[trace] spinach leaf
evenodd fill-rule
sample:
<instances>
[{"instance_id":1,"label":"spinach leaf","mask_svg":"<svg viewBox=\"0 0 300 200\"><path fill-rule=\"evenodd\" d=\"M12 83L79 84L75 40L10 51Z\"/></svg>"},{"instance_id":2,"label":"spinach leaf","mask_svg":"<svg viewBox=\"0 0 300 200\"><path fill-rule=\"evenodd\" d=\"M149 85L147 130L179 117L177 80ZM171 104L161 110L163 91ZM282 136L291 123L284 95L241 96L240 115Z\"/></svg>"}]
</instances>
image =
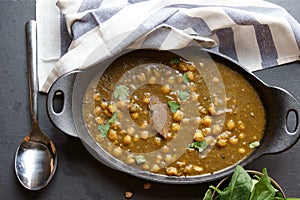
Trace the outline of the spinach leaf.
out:
<instances>
[{"instance_id":1,"label":"spinach leaf","mask_svg":"<svg viewBox=\"0 0 300 200\"><path fill-rule=\"evenodd\" d=\"M112 116L108 121L108 123L113 123L117 121L117 112L114 112L114 114Z\"/></svg>"},{"instance_id":2,"label":"spinach leaf","mask_svg":"<svg viewBox=\"0 0 300 200\"><path fill-rule=\"evenodd\" d=\"M255 148L259 146L260 146L260 142L258 141L253 141L255 142L251 142L249 145L250 148Z\"/></svg>"},{"instance_id":3,"label":"spinach leaf","mask_svg":"<svg viewBox=\"0 0 300 200\"><path fill-rule=\"evenodd\" d=\"M178 58L173 58L175 59L171 59L170 62L171 65L175 64L179 64L180 63L180 59Z\"/></svg>"},{"instance_id":4,"label":"spinach leaf","mask_svg":"<svg viewBox=\"0 0 300 200\"><path fill-rule=\"evenodd\" d=\"M110 127L110 124L108 123L104 124L100 124L97 128L99 131L100 129L100 136L102 137L106 137Z\"/></svg>"},{"instance_id":5,"label":"spinach leaf","mask_svg":"<svg viewBox=\"0 0 300 200\"><path fill-rule=\"evenodd\" d=\"M140 155L136 155L138 156L134 156L135 161L139 164L146 162L146 158L145 160L144 156Z\"/></svg>"},{"instance_id":6,"label":"spinach leaf","mask_svg":"<svg viewBox=\"0 0 300 200\"><path fill-rule=\"evenodd\" d=\"M248 173L240 166L238 164L235 169L230 181L229 186L222 191L219 190L212 186L209 187L213 189L218 193L219 197L220 195L220 200L248 200L251 194L252 180Z\"/></svg>"},{"instance_id":7,"label":"spinach leaf","mask_svg":"<svg viewBox=\"0 0 300 200\"><path fill-rule=\"evenodd\" d=\"M270 180L268 176L266 168L265 168L262 170L263 174L255 185L252 192L249 200L274 200L275 196L275 189L272 185Z\"/></svg>"},{"instance_id":8,"label":"spinach leaf","mask_svg":"<svg viewBox=\"0 0 300 200\"><path fill-rule=\"evenodd\" d=\"M187 73L186 72L183 74L182 81L186 84L187 84L191 81L190 80Z\"/></svg>"},{"instance_id":9,"label":"spinach leaf","mask_svg":"<svg viewBox=\"0 0 300 200\"><path fill-rule=\"evenodd\" d=\"M114 89L113 94L114 98L118 98L120 100L127 100L129 95L129 88L124 85L119 85Z\"/></svg>"},{"instance_id":10,"label":"spinach leaf","mask_svg":"<svg viewBox=\"0 0 300 200\"><path fill-rule=\"evenodd\" d=\"M213 200L212 197L212 190L210 189L208 189L207 192L206 192L204 197L203 200Z\"/></svg>"},{"instance_id":11,"label":"spinach leaf","mask_svg":"<svg viewBox=\"0 0 300 200\"><path fill-rule=\"evenodd\" d=\"M229 198L230 192L229 187L225 188L223 191L218 189L219 188L217 188L213 186L208 187L216 191L218 194L216 198L216 199L223 200L230 200Z\"/></svg>"},{"instance_id":12,"label":"spinach leaf","mask_svg":"<svg viewBox=\"0 0 300 200\"><path fill-rule=\"evenodd\" d=\"M168 101L168 104L172 113L175 113L180 107L181 106L174 101Z\"/></svg>"},{"instance_id":13,"label":"spinach leaf","mask_svg":"<svg viewBox=\"0 0 300 200\"><path fill-rule=\"evenodd\" d=\"M193 143L188 145L188 148L193 148L198 149L199 152L203 152L208 145L206 141L204 140L205 141L197 142L193 142Z\"/></svg>"},{"instance_id":14,"label":"spinach leaf","mask_svg":"<svg viewBox=\"0 0 300 200\"><path fill-rule=\"evenodd\" d=\"M248 173L244 170L242 166L237 165L233 174L231 180L229 184L229 199L236 200L242 200L249 199L249 198L251 194L252 180Z\"/></svg>"},{"instance_id":15,"label":"spinach leaf","mask_svg":"<svg viewBox=\"0 0 300 200\"><path fill-rule=\"evenodd\" d=\"M190 93L187 91L179 91L178 95L179 95L180 100L185 100L189 97Z\"/></svg>"}]
</instances>

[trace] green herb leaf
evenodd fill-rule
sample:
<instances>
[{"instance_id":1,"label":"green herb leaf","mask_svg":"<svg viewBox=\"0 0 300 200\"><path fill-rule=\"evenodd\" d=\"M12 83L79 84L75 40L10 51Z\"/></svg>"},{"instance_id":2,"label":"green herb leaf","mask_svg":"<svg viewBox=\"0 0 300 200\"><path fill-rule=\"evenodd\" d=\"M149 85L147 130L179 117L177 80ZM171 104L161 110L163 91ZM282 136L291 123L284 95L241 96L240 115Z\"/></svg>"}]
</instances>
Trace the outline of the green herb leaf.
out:
<instances>
[{"instance_id":1,"label":"green herb leaf","mask_svg":"<svg viewBox=\"0 0 300 200\"><path fill-rule=\"evenodd\" d=\"M129 95L129 88L124 85L119 85L114 89L113 94L114 98L118 98L120 100L127 100Z\"/></svg>"},{"instance_id":2,"label":"green herb leaf","mask_svg":"<svg viewBox=\"0 0 300 200\"><path fill-rule=\"evenodd\" d=\"M249 175L241 166L237 165L234 172L229 185L230 190L229 199L249 199L250 195L251 195L252 181L251 177Z\"/></svg>"},{"instance_id":3,"label":"green herb leaf","mask_svg":"<svg viewBox=\"0 0 300 200\"><path fill-rule=\"evenodd\" d=\"M275 196L275 189L272 185L268 175L267 172L266 168L265 168L262 170L263 174L255 185L251 194L250 199L251 200L274 200Z\"/></svg>"},{"instance_id":4,"label":"green herb leaf","mask_svg":"<svg viewBox=\"0 0 300 200\"><path fill-rule=\"evenodd\" d=\"M170 107L171 112L175 113L180 107L180 105L174 101L168 101L169 109Z\"/></svg>"},{"instance_id":5,"label":"green herb leaf","mask_svg":"<svg viewBox=\"0 0 300 200\"><path fill-rule=\"evenodd\" d=\"M134 156L134 158L138 165L139 164L146 162L146 158L145 160L144 156L140 155L136 155L138 156Z\"/></svg>"},{"instance_id":6,"label":"green herb leaf","mask_svg":"<svg viewBox=\"0 0 300 200\"><path fill-rule=\"evenodd\" d=\"M178 95L179 95L180 100L185 100L189 97L190 93L187 91L179 91Z\"/></svg>"},{"instance_id":7,"label":"green herb leaf","mask_svg":"<svg viewBox=\"0 0 300 200\"><path fill-rule=\"evenodd\" d=\"M212 200L212 190L210 189L208 189L207 192L206 192L204 197L203 200Z\"/></svg>"},{"instance_id":8,"label":"green herb leaf","mask_svg":"<svg viewBox=\"0 0 300 200\"><path fill-rule=\"evenodd\" d=\"M193 142L193 143L188 145L188 148L193 148L198 149L199 152L203 152L208 145L206 141L204 140L205 141L197 142Z\"/></svg>"},{"instance_id":9,"label":"green herb leaf","mask_svg":"<svg viewBox=\"0 0 300 200\"><path fill-rule=\"evenodd\" d=\"M114 114L112 116L108 121L108 123L113 123L117 121L117 112L114 112Z\"/></svg>"},{"instance_id":10,"label":"green herb leaf","mask_svg":"<svg viewBox=\"0 0 300 200\"><path fill-rule=\"evenodd\" d=\"M249 145L250 148L255 148L259 146L260 146L260 142L258 141L253 141L255 142L251 142Z\"/></svg>"},{"instance_id":11,"label":"green herb leaf","mask_svg":"<svg viewBox=\"0 0 300 200\"><path fill-rule=\"evenodd\" d=\"M183 74L182 81L186 84L187 84L191 81L190 80L187 73L186 72Z\"/></svg>"},{"instance_id":12,"label":"green herb leaf","mask_svg":"<svg viewBox=\"0 0 300 200\"><path fill-rule=\"evenodd\" d=\"M179 64L180 63L180 59L178 58L174 58L176 59L171 59L170 62L171 65L175 64Z\"/></svg>"},{"instance_id":13,"label":"green herb leaf","mask_svg":"<svg viewBox=\"0 0 300 200\"><path fill-rule=\"evenodd\" d=\"M108 123L106 124L100 124L97 128L99 131L100 129L100 136L102 137L106 137L110 127L110 124Z\"/></svg>"}]
</instances>

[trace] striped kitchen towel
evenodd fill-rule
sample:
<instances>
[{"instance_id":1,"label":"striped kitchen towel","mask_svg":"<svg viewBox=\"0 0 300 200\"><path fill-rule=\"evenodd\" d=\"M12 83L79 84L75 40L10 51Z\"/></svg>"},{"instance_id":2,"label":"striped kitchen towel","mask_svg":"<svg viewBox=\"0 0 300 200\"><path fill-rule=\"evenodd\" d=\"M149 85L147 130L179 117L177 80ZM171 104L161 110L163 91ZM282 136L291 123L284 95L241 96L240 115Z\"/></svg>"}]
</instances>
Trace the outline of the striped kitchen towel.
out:
<instances>
[{"instance_id":1,"label":"striped kitchen towel","mask_svg":"<svg viewBox=\"0 0 300 200\"><path fill-rule=\"evenodd\" d=\"M58 16L55 20L67 25L55 33L60 39L60 51L59 59L51 70L47 69L40 81L41 91L47 92L53 83L59 76L76 69L83 69L117 54L125 49L149 48L162 49L175 49L184 47L195 41L205 48L210 48L215 51L226 55L239 62L251 71L257 70L299 60L300 50L300 24L282 8L278 6L261 0L131 0L58 0L57 5L66 21L62 21ZM39 70L43 69L43 64L50 63L57 58L43 55L45 57L39 57ZM73 38L69 44L63 31ZM39 31L43 32L43 30L38 30L38 37L43 37ZM64 48L69 50L64 54Z\"/></svg>"}]
</instances>

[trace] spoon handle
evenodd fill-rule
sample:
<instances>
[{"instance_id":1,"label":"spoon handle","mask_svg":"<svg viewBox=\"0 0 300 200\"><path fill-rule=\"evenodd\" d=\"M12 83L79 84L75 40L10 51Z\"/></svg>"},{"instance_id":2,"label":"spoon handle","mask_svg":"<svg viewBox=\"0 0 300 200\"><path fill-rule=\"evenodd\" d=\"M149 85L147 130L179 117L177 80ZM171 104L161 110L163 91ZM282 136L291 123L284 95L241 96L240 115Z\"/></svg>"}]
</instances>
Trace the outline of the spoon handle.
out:
<instances>
[{"instance_id":1,"label":"spoon handle","mask_svg":"<svg viewBox=\"0 0 300 200\"><path fill-rule=\"evenodd\" d=\"M33 123L37 123L38 118L37 114L38 108L37 95L38 97L38 90L37 69L37 30L36 21L32 20L26 23L26 34L27 54L27 62L29 83L29 87L30 105L31 116Z\"/></svg>"}]
</instances>

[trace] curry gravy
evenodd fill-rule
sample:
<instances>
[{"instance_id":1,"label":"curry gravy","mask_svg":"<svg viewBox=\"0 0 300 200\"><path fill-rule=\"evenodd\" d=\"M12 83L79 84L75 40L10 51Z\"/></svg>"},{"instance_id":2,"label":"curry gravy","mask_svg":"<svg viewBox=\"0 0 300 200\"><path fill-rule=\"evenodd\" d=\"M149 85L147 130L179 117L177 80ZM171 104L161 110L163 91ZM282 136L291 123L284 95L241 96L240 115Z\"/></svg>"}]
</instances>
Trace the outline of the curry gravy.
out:
<instances>
[{"instance_id":1,"label":"curry gravy","mask_svg":"<svg viewBox=\"0 0 300 200\"><path fill-rule=\"evenodd\" d=\"M209 74L213 75L209 79L204 71L211 67L204 57L198 66L170 52L145 50L137 50L121 56L108 67L102 76L91 83L86 92L83 104L83 117L88 131L94 140L109 153L118 159L131 166L155 173L173 176L190 176L216 172L239 162L252 152L263 136L266 120L263 106L257 93L244 77L223 64L216 61L214 66L217 71ZM212 87L219 85L221 86L219 91Z\"/></svg>"}]
</instances>

